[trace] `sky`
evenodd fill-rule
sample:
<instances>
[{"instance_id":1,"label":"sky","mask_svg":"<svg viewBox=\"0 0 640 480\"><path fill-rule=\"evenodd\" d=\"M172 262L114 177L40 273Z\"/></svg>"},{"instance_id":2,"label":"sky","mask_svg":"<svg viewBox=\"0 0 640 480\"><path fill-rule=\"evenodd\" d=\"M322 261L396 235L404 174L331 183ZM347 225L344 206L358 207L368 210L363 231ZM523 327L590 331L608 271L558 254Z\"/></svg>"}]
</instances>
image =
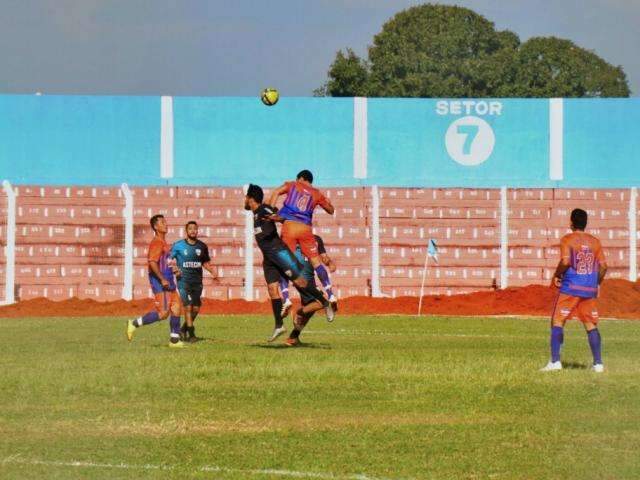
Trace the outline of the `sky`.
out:
<instances>
[{"instance_id":1,"label":"sky","mask_svg":"<svg viewBox=\"0 0 640 480\"><path fill-rule=\"evenodd\" d=\"M400 0L275 0L268 1L226 0L0 0L0 93L92 94L222 96L253 96L269 85L288 96L311 96L314 89L325 82L328 69L338 50L350 47L363 56L385 21L401 10L424 2ZM640 95L640 57L637 52L640 41L640 0L456 0L430 2L467 7L485 16L500 30L512 30L523 41L533 36L555 36L572 40L581 47L594 51L610 63L624 67L634 97Z\"/></svg>"}]
</instances>

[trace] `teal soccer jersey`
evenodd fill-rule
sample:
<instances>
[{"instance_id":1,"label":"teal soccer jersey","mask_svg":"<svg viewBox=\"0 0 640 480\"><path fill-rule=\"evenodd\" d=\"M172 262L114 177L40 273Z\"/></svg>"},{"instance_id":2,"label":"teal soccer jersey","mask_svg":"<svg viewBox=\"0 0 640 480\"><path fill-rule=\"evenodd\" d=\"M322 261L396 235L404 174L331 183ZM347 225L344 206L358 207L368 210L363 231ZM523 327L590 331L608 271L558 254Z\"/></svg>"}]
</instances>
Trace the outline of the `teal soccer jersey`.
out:
<instances>
[{"instance_id":1,"label":"teal soccer jersey","mask_svg":"<svg viewBox=\"0 0 640 480\"><path fill-rule=\"evenodd\" d=\"M179 283L192 284L200 285L202 282L203 272L202 265L210 260L208 248L204 243L198 240L193 245L183 239L174 243L171 250L171 257L176 259L176 262L181 274L179 279Z\"/></svg>"}]
</instances>

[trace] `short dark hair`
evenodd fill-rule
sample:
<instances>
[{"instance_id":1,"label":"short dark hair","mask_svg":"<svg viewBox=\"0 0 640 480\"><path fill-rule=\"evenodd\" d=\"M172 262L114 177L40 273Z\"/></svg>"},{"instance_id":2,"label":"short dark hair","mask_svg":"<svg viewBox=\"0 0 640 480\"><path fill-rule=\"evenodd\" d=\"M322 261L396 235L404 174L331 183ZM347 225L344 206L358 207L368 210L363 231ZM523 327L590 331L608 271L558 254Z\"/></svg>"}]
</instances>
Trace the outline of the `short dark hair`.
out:
<instances>
[{"instance_id":1,"label":"short dark hair","mask_svg":"<svg viewBox=\"0 0 640 480\"><path fill-rule=\"evenodd\" d=\"M151 227L155 232L155 227L158 222L160 219L164 219L164 215L160 214L155 214L157 215L153 215L150 219L150 223Z\"/></svg>"},{"instance_id":2,"label":"short dark hair","mask_svg":"<svg viewBox=\"0 0 640 480\"><path fill-rule=\"evenodd\" d=\"M574 228L580 230L584 230L587 225L588 215L586 211L581 209L574 209L571 213L571 222Z\"/></svg>"},{"instance_id":3,"label":"short dark hair","mask_svg":"<svg viewBox=\"0 0 640 480\"><path fill-rule=\"evenodd\" d=\"M188 221L185 225L185 229L187 229L189 225L193 225L191 224L198 226L197 222L193 220Z\"/></svg>"},{"instance_id":4,"label":"short dark hair","mask_svg":"<svg viewBox=\"0 0 640 480\"><path fill-rule=\"evenodd\" d=\"M296 179L300 179L301 178L304 180L308 181L309 183L313 183L313 175L311 171L307 170L301 170L297 175Z\"/></svg>"},{"instance_id":5,"label":"short dark hair","mask_svg":"<svg viewBox=\"0 0 640 480\"><path fill-rule=\"evenodd\" d=\"M247 191L246 196L253 199L258 203L261 204L263 201L264 197L264 193L261 187L257 185L253 184L249 184Z\"/></svg>"}]
</instances>

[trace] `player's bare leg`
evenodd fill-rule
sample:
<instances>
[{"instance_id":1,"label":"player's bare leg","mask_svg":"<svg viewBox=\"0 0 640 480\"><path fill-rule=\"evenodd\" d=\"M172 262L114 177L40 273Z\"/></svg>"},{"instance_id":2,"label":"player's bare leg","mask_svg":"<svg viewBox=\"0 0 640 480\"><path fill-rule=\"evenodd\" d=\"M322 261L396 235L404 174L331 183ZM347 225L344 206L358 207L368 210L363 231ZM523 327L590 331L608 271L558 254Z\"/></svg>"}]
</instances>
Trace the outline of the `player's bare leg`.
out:
<instances>
[{"instance_id":1,"label":"player's bare leg","mask_svg":"<svg viewBox=\"0 0 640 480\"><path fill-rule=\"evenodd\" d=\"M280 286L279 282L275 282L268 284L268 291L271 301L274 320L274 330L268 341L272 342L287 331L285 327L284 328L282 313L283 302L280 296Z\"/></svg>"},{"instance_id":2,"label":"player's bare leg","mask_svg":"<svg viewBox=\"0 0 640 480\"><path fill-rule=\"evenodd\" d=\"M294 322L294 328L285 342L286 345L291 346L296 346L300 344L299 336L315 312L323 308L322 304L318 301L315 301L306 305L296 311Z\"/></svg>"},{"instance_id":3,"label":"player's bare leg","mask_svg":"<svg viewBox=\"0 0 640 480\"><path fill-rule=\"evenodd\" d=\"M315 285L309 284L303 276L300 276L292 280L293 282L299 290L302 290L306 293L313 297L316 301L320 302L322 306L326 311L327 321L332 322L335 317L335 312L331 304L324 296L322 292L315 287Z\"/></svg>"}]
</instances>

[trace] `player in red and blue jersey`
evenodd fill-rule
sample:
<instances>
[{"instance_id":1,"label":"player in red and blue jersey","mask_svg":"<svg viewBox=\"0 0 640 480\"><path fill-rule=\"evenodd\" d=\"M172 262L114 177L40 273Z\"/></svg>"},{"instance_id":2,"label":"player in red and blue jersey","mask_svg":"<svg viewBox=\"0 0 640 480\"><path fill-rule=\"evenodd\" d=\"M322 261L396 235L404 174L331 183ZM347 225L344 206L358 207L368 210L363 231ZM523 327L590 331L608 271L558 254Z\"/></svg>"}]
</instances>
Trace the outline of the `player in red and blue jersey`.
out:
<instances>
[{"instance_id":1,"label":"player in red and blue jersey","mask_svg":"<svg viewBox=\"0 0 640 480\"><path fill-rule=\"evenodd\" d=\"M552 316L550 347L551 347L551 360L541 371L561 370L560 352L563 341L563 328L566 321L574 316L578 317L585 327L593 357L593 371L598 372L604 371L601 356L601 338L597 325L599 319L596 300L599 285L605 277L607 267L600 241L594 236L584 232L588 219L587 212L581 209L574 209L571 214L571 233L564 236L561 240L561 258L553 278L553 286L560 288Z\"/></svg>"},{"instance_id":2,"label":"player in red and blue jersey","mask_svg":"<svg viewBox=\"0 0 640 480\"><path fill-rule=\"evenodd\" d=\"M335 209L329 200L317 189L312 186L313 176L309 170L303 170L296 176L296 181L286 182L281 186L273 191L270 198L269 204L275 207L279 196L287 194L283 205L278 214L284 221L281 233L281 238L292 252L296 252L296 248L299 244L302 253L311 263L326 292L330 303L336 308L337 300L332 290L329 274L322 262L312 230L312 217L316 206L322 207L328 214L333 215ZM283 306L283 317L287 314L291 306L290 301Z\"/></svg>"},{"instance_id":3,"label":"player in red and blue jersey","mask_svg":"<svg viewBox=\"0 0 640 480\"><path fill-rule=\"evenodd\" d=\"M155 310L150 312L139 318L127 321L127 338L131 342L136 329L170 317L170 347L181 347L185 345L180 340L180 321L182 309L181 301L177 291L174 275L175 271L170 259L170 248L165 239L168 228L164 216L159 214L151 217L150 224L155 233L148 249L148 258L149 280L155 301Z\"/></svg>"}]
</instances>

